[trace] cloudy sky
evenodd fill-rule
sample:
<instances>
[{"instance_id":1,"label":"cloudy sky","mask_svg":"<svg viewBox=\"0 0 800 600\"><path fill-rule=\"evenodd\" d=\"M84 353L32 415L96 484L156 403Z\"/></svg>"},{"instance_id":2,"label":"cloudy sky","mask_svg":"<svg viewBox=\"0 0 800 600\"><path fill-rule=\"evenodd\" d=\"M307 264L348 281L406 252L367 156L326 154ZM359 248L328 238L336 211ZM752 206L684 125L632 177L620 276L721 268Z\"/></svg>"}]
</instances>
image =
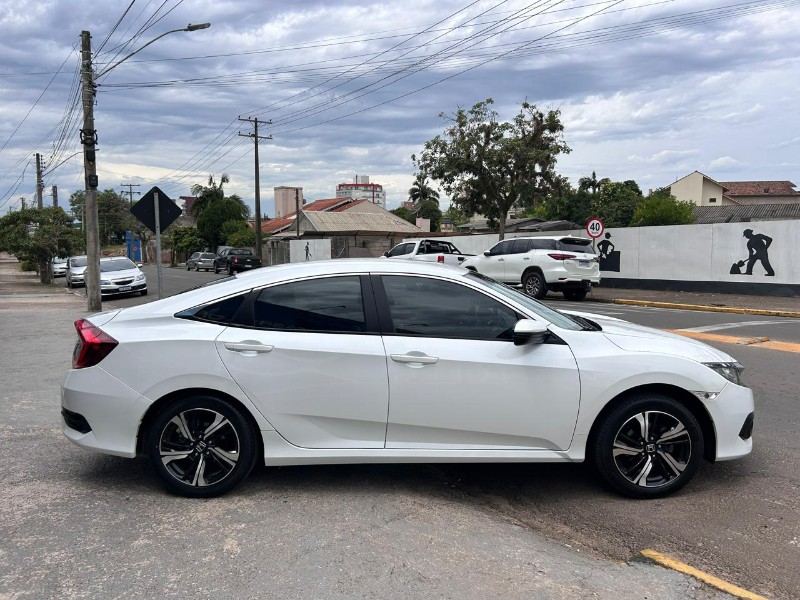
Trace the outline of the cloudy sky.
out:
<instances>
[{"instance_id":1,"label":"cloudy sky","mask_svg":"<svg viewBox=\"0 0 800 600\"><path fill-rule=\"evenodd\" d=\"M511 119L523 100L561 111L571 154L560 158L557 170L574 181L593 172L613 180L635 179L643 190L666 185L696 169L718 180L790 180L800 182L800 0L477 0L409 0L389 2L350 0L0 0L0 215L35 199L35 152L42 154L47 205L51 187L57 184L60 205L84 185L78 132L82 116L79 89L80 31L91 31L94 68L99 73L166 31L208 21L210 29L168 34L99 78L94 118L99 140L97 159L100 188L122 190L121 183L138 183L141 193L156 184L174 199L215 175L230 174L229 190L254 205L254 148L251 124L236 120L240 116L260 119L259 134L273 137L259 142L262 212L273 215L273 186L303 186L307 200L334 197L336 185L366 174L386 188L389 209L403 201L414 176L411 156L445 126L438 116L492 97L502 119Z\"/></svg>"}]
</instances>

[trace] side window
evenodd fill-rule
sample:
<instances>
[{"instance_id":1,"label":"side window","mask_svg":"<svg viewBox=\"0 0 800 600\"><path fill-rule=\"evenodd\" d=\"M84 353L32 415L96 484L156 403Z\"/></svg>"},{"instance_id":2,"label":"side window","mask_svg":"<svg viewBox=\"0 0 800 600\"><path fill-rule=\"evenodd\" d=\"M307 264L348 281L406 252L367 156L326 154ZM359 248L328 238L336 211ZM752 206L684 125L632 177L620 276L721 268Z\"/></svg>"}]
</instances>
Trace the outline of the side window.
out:
<instances>
[{"instance_id":1,"label":"side window","mask_svg":"<svg viewBox=\"0 0 800 600\"><path fill-rule=\"evenodd\" d=\"M231 321L247 295L248 294L242 294L228 298L209 304L180 312L175 315L178 318L184 318L226 325Z\"/></svg>"},{"instance_id":2,"label":"side window","mask_svg":"<svg viewBox=\"0 0 800 600\"><path fill-rule=\"evenodd\" d=\"M556 240L548 239L537 239L533 241L533 249L542 250L556 250Z\"/></svg>"},{"instance_id":3,"label":"side window","mask_svg":"<svg viewBox=\"0 0 800 600\"><path fill-rule=\"evenodd\" d=\"M484 294L466 286L451 282L419 277L386 275L382 277L395 334L430 337L491 340L511 340L514 326L519 318L515 311Z\"/></svg>"},{"instance_id":4,"label":"side window","mask_svg":"<svg viewBox=\"0 0 800 600\"><path fill-rule=\"evenodd\" d=\"M519 254L524 253L531 249L531 239L513 239L510 254Z\"/></svg>"},{"instance_id":5,"label":"side window","mask_svg":"<svg viewBox=\"0 0 800 600\"><path fill-rule=\"evenodd\" d=\"M367 331L363 305L360 278L356 276L345 276L314 279L278 285L263 289L255 300L253 308L253 323L256 328L283 330L350 333Z\"/></svg>"},{"instance_id":6,"label":"side window","mask_svg":"<svg viewBox=\"0 0 800 600\"><path fill-rule=\"evenodd\" d=\"M511 246L512 240L504 240L493 247L490 251L490 255L492 256L508 254Z\"/></svg>"},{"instance_id":7,"label":"side window","mask_svg":"<svg viewBox=\"0 0 800 600\"><path fill-rule=\"evenodd\" d=\"M405 243L397 246L390 251L388 256L390 257L403 255L410 252L412 244Z\"/></svg>"}]
</instances>

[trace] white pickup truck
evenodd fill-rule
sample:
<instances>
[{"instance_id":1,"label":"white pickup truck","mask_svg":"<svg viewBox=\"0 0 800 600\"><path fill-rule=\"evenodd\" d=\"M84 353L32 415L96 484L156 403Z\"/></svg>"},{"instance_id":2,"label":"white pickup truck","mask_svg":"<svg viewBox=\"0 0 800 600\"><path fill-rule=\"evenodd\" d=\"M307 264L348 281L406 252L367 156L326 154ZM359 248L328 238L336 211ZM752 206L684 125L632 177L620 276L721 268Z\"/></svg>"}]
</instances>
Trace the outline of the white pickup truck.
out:
<instances>
[{"instance_id":1,"label":"white pickup truck","mask_svg":"<svg viewBox=\"0 0 800 600\"><path fill-rule=\"evenodd\" d=\"M466 259L473 255L462 254L452 243L446 241L423 239L419 239L414 241L406 242L397 245L383 255L384 257L411 260L418 260L458 266Z\"/></svg>"}]
</instances>

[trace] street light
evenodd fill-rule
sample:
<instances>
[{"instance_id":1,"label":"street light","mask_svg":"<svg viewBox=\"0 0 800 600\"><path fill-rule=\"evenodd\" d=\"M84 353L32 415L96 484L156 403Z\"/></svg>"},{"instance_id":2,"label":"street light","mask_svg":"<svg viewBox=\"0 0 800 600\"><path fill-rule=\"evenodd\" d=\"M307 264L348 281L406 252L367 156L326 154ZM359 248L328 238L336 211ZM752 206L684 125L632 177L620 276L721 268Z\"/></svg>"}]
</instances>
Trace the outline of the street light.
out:
<instances>
[{"instance_id":1,"label":"street light","mask_svg":"<svg viewBox=\"0 0 800 600\"><path fill-rule=\"evenodd\" d=\"M98 185L96 165L96 155L97 133L94 127L94 101L95 81L154 42L171 33L206 29L210 27L211 23L202 23L164 32L131 53L96 74L93 70L91 54L91 33L85 30L81 32L81 65L83 88L82 98L84 118L80 136L84 149L85 190L84 215L86 238L87 266L85 280L89 311L101 311L100 271L99 266L100 256L98 215L96 194Z\"/></svg>"}]
</instances>

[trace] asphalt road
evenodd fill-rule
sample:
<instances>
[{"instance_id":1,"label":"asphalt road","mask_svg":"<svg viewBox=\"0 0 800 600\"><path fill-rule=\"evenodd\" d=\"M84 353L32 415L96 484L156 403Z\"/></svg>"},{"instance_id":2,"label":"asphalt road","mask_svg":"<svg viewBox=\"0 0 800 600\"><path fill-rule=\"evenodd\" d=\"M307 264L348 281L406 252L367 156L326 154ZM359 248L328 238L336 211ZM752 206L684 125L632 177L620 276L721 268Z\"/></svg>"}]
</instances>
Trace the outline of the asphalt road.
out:
<instances>
[{"instance_id":1,"label":"asphalt road","mask_svg":"<svg viewBox=\"0 0 800 600\"><path fill-rule=\"evenodd\" d=\"M235 496L199 503L161 495L145 463L95 455L67 446L57 434L38 441L31 418L52 417L53 405L42 406L23 382L3 395L16 399L4 427L14 427L20 453L48 463L50 453L64 453L59 472L44 468L36 480L13 492L40 496L30 509L45 510L65 492L87 504L75 515L60 515L59 526L93 548L121 554L120 543L134 536L134 557L141 561L142 580L146 585L149 569L168 579L173 569L241 568L237 562L224 563L210 548L206 557L195 549L220 536L212 531L214 520L231 535L217 552L232 559L251 543L263 551L266 564L275 552L285 552L312 571L312 582L296 588L312 597L380 597L375 581L391 585L395 576L412 590L428 589L445 597L477 597L485 584L470 588L470 569L491 569L499 554L536 552L514 535L529 530L590 556L625 561L646 547L655 549L769 598L800 598L800 438L797 434L800 363L798 353L710 340L745 365L745 382L754 389L757 404L754 453L742 460L703 466L692 483L672 497L648 502L623 499L606 491L588 467L581 465L470 465L311 467L264 469L253 476ZM702 329L732 337L763 336L790 342L800 341L800 320L646 308L552 300L553 307L604 314L663 329ZM419 560L441 568L444 554L421 555L417 537L407 556L388 546L386 523L396 523L400 530L389 528L390 535L408 541L409 528L443 528L450 518L476 524L473 542L432 535L429 543L436 553L455 552L447 586L439 573L428 572L429 580L420 579ZM72 336L61 330L54 344L40 348L34 340L25 340L33 362L47 358L55 370L66 369ZM164 285L166 296L222 276L165 268ZM367 549L397 563L397 575L388 576L368 559L359 572L347 554ZM270 543L252 537L249 526L259 519L279 519L283 538ZM256 583L284 580L276 568L247 565L253 572L235 573L245 579L245 593ZM115 570L101 574L79 563L69 585L88 585L96 575L114 590ZM365 577L360 586L344 580L313 581L314 568L329 577L338 560L342 570L355 569ZM156 298L154 269L147 269L150 295L104 301L104 309L151 301ZM41 531L30 532L29 547L53 544L50 560L64 549ZM157 565L148 551L171 542L175 556ZM496 597L515 597L524 590L499 577ZM27 481L23 466L13 461L0 469L14 481ZM317 535L302 526L303 519L318 523L323 516ZM511 525L500 542L497 523ZM212 578L198 577L199 584L214 587ZM13 506L25 505L25 499L14 496ZM284 520L288 510L296 511L296 519ZM337 513L332 507L341 503L348 509ZM503 568L523 569L520 565L503 563ZM222 584L215 592L233 592ZM14 333L24 339L24 327ZM33 513L27 522L35 529ZM30 548L23 555L36 558ZM44 563L41 577L48 581Z\"/></svg>"}]
</instances>

